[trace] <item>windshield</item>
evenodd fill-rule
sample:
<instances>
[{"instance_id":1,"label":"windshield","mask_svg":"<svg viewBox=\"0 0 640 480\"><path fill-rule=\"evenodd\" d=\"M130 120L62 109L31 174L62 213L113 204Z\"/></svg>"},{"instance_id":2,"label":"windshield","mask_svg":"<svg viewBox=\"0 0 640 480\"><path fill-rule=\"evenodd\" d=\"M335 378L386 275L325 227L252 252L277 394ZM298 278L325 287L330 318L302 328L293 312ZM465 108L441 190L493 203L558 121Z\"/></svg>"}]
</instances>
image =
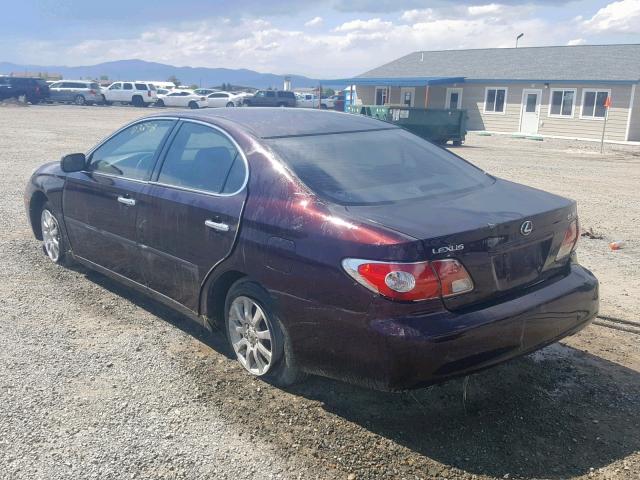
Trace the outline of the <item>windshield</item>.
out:
<instances>
[{"instance_id":1,"label":"windshield","mask_svg":"<svg viewBox=\"0 0 640 480\"><path fill-rule=\"evenodd\" d=\"M316 193L340 204L362 205L388 203L466 191L492 183L493 179L482 171L449 152L430 143L404 130L394 128L385 130L272 139L267 142L303 182Z\"/></svg>"}]
</instances>

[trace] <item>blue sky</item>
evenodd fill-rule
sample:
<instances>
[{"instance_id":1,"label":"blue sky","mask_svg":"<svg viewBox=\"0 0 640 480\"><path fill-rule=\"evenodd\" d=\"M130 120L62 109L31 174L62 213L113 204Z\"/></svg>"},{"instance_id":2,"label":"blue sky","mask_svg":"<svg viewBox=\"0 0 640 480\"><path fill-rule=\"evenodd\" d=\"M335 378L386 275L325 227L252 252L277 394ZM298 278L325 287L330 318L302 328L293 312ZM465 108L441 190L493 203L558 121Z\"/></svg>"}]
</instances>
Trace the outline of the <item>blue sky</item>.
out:
<instances>
[{"instance_id":1,"label":"blue sky","mask_svg":"<svg viewBox=\"0 0 640 480\"><path fill-rule=\"evenodd\" d=\"M294 73L326 78L357 74L415 50L433 50L456 48L512 47L517 33L525 33L521 46L615 43L640 43L640 0L596 1L537 0L532 2L476 0L467 1L369 0L329 0L311 2L288 0L273 2L253 0L214 1L210 0L120 0L98 1L76 0L24 0L3 5L0 20L0 61L45 65L87 65L112 60L136 58L178 65L242 68L281 74Z\"/></svg>"}]
</instances>

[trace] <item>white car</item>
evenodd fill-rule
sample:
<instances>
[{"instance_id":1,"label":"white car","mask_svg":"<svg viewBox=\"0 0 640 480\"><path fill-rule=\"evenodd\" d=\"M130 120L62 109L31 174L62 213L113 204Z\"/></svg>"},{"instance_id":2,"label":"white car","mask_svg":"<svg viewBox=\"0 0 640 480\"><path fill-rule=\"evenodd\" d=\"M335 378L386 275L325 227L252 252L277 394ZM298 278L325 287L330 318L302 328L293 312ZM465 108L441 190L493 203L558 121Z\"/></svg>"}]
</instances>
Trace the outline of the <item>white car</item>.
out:
<instances>
[{"instance_id":1,"label":"white car","mask_svg":"<svg viewBox=\"0 0 640 480\"><path fill-rule=\"evenodd\" d=\"M319 99L317 95L313 94L308 94L296 93L296 106L304 108L318 108ZM334 101L329 98L321 98L320 101L320 108L323 109L334 108Z\"/></svg>"},{"instance_id":2,"label":"white car","mask_svg":"<svg viewBox=\"0 0 640 480\"><path fill-rule=\"evenodd\" d=\"M190 90L173 90L165 95L161 95L158 99L156 105L160 107L166 106L169 107L188 107L192 109L204 108L208 106L206 97L201 96Z\"/></svg>"},{"instance_id":3,"label":"white car","mask_svg":"<svg viewBox=\"0 0 640 480\"><path fill-rule=\"evenodd\" d=\"M107 105L117 102L129 104L140 107L145 107L156 102L157 98L156 88L152 83L136 82L114 82L108 87L101 88L103 102Z\"/></svg>"},{"instance_id":4,"label":"white car","mask_svg":"<svg viewBox=\"0 0 640 480\"><path fill-rule=\"evenodd\" d=\"M208 95L207 97L208 107L229 107L240 106L242 102L241 97L237 95L227 92L215 92Z\"/></svg>"}]
</instances>

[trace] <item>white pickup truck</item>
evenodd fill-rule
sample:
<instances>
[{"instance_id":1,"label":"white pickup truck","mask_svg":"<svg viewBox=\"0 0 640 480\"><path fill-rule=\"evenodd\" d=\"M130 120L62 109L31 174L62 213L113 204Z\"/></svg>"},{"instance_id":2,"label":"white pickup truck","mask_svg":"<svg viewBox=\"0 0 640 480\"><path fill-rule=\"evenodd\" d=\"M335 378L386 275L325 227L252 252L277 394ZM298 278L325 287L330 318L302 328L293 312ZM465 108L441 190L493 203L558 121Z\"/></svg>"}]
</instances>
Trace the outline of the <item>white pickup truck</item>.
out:
<instances>
[{"instance_id":1,"label":"white pickup truck","mask_svg":"<svg viewBox=\"0 0 640 480\"><path fill-rule=\"evenodd\" d=\"M319 100L317 95L313 94L297 93L296 96L296 106L306 108L318 108L318 104ZM334 109L334 100L330 98L321 98L320 101L320 109Z\"/></svg>"}]
</instances>

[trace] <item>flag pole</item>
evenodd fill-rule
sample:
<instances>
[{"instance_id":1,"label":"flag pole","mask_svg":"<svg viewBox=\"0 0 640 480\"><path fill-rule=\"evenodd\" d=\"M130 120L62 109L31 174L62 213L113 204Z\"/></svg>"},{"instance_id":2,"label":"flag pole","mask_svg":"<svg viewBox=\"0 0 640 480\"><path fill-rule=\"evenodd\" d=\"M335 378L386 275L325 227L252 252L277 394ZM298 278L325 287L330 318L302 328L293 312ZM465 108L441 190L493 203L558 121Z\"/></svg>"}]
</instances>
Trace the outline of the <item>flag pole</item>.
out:
<instances>
[{"instance_id":1,"label":"flag pole","mask_svg":"<svg viewBox=\"0 0 640 480\"><path fill-rule=\"evenodd\" d=\"M604 103L605 111L605 115L603 125L601 140L601 144L600 153L603 154L604 152L604 143L606 124L608 119L608 115L609 109L611 105L611 97L607 96Z\"/></svg>"}]
</instances>

